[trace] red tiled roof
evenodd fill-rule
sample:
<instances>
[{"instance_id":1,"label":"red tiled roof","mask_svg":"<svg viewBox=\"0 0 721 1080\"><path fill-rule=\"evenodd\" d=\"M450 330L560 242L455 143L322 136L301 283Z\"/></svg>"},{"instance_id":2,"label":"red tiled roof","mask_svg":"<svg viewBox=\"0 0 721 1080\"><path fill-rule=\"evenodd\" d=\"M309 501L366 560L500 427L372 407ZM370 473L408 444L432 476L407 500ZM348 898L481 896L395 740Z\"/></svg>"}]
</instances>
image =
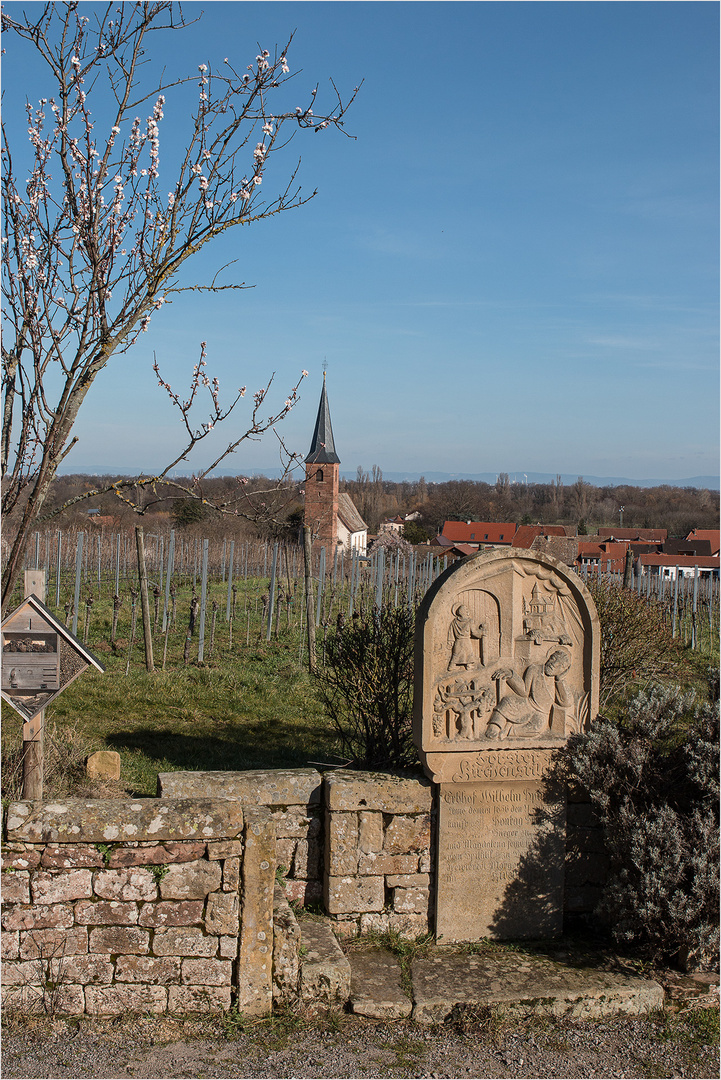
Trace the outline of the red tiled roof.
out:
<instances>
[{"instance_id":1,"label":"red tiled roof","mask_svg":"<svg viewBox=\"0 0 721 1080\"><path fill-rule=\"evenodd\" d=\"M473 543L477 544L488 543L504 543L510 545L516 530L516 523L478 522L446 521L443 526L442 535L453 543Z\"/></svg>"},{"instance_id":2,"label":"red tiled roof","mask_svg":"<svg viewBox=\"0 0 721 1080\"><path fill-rule=\"evenodd\" d=\"M690 532L686 538L688 540L707 540L711 545L711 549L714 554L718 554L721 549L721 530L707 529L695 529Z\"/></svg>"},{"instance_id":3,"label":"red tiled roof","mask_svg":"<svg viewBox=\"0 0 721 1080\"><path fill-rule=\"evenodd\" d=\"M661 543L667 539L668 533L666 529L652 528L633 528L599 527L598 534L603 539L628 540L639 540L649 542L656 542Z\"/></svg>"},{"instance_id":4,"label":"red tiled roof","mask_svg":"<svg viewBox=\"0 0 721 1080\"><path fill-rule=\"evenodd\" d=\"M701 569L719 569L720 563L719 555L707 556L683 556L671 554L664 554L651 553L640 555L638 561L643 566L667 566L692 567L697 566Z\"/></svg>"},{"instance_id":5,"label":"red tiled roof","mask_svg":"<svg viewBox=\"0 0 721 1080\"><path fill-rule=\"evenodd\" d=\"M520 525L513 537L512 546L516 548L530 549L533 542L538 536L558 536L562 537L566 535L564 527L559 525Z\"/></svg>"}]
</instances>

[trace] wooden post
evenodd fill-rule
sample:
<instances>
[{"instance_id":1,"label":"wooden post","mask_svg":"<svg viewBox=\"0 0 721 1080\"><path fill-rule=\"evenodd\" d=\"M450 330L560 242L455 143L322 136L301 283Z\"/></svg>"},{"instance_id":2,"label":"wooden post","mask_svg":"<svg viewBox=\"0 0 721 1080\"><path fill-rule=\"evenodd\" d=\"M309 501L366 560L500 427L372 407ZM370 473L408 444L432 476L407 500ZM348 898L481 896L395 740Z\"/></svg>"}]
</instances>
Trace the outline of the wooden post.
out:
<instances>
[{"instance_id":1,"label":"wooden post","mask_svg":"<svg viewBox=\"0 0 721 1080\"><path fill-rule=\"evenodd\" d=\"M204 538L202 549L201 586L199 632L198 663L203 662L204 658L205 626L206 616L207 588L208 572L209 540Z\"/></svg>"},{"instance_id":2,"label":"wooden post","mask_svg":"<svg viewBox=\"0 0 721 1080\"><path fill-rule=\"evenodd\" d=\"M23 783L22 796L24 800L42 800L44 759L43 748L44 724L44 709L30 721L23 723ZM46 596L46 572L37 570L26 570L24 574L24 596L35 595L44 603Z\"/></svg>"},{"instance_id":3,"label":"wooden post","mask_svg":"<svg viewBox=\"0 0 721 1080\"><path fill-rule=\"evenodd\" d=\"M311 526L303 525L304 547L304 558L306 601L306 617L309 657L309 670L314 673L316 669L316 659L315 626L313 606L312 561Z\"/></svg>"},{"instance_id":4,"label":"wooden post","mask_svg":"<svg viewBox=\"0 0 721 1080\"><path fill-rule=\"evenodd\" d=\"M154 672L152 633L149 604L147 574L146 570L143 527L135 526L138 568L141 598L141 607L143 626L146 663L146 668L149 673Z\"/></svg>"}]
</instances>

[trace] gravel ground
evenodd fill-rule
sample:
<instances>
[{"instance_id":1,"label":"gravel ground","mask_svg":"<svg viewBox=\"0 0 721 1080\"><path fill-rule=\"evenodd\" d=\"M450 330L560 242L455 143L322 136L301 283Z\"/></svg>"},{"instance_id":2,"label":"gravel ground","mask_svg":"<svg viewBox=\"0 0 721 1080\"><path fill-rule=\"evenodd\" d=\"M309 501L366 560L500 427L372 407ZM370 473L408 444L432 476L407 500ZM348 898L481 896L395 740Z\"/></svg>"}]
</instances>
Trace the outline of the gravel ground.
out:
<instances>
[{"instance_id":1,"label":"gravel ground","mask_svg":"<svg viewBox=\"0 0 721 1080\"><path fill-rule=\"evenodd\" d=\"M469 1011L433 1030L407 1022L372 1022L338 1013L321 1019L291 1014L250 1026L232 1023L229 1019L184 1020L132 1018L78 1021L6 1019L2 1044L2 1077L53 1080L57 1078L190 1078L364 1078L368 1077L459 1078L581 1078L682 1077L715 1078L719 1077L718 1009L695 1008L676 1015L660 1014L645 1018L616 1018L592 1022L534 1020L510 1023Z\"/></svg>"}]
</instances>

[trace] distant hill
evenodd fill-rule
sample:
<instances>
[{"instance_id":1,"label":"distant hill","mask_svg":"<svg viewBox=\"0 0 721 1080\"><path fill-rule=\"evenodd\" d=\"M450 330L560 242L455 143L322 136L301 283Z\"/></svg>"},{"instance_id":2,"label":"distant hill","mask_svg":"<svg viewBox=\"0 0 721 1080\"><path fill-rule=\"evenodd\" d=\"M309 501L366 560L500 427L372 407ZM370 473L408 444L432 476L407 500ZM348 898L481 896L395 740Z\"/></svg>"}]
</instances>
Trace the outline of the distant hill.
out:
<instances>
[{"instance_id":1,"label":"distant hill","mask_svg":"<svg viewBox=\"0 0 721 1080\"><path fill-rule=\"evenodd\" d=\"M619 486L648 487L668 486L684 488L706 488L712 490L720 490L720 476L703 475L679 479L660 478L638 479L623 477L602 477L583 474L584 481L596 487L615 487ZM434 471L418 472L387 472L383 469L383 478L396 483L418 481L422 475L427 482L444 483L455 480L468 480L495 484L499 473L479 473L461 472L453 473ZM111 468L107 466L87 465L61 466L59 473L67 475L74 474L94 476L106 475L117 476L139 476L139 471L129 471L123 467ZM509 472L511 483L550 483L555 481L557 474L530 472ZM280 475L278 468L252 469L248 475L264 475L272 478ZM220 469L211 474L215 476L242 475L242 472L232 469ZM563 484L575 484L580 474L561 474ZM341 471L342 479L355 480L356 471ZM145 475L149 475L152 470L145 470ZM177 470L177 475L183 475L182 470Z\"/></svg>"}]
</instances>

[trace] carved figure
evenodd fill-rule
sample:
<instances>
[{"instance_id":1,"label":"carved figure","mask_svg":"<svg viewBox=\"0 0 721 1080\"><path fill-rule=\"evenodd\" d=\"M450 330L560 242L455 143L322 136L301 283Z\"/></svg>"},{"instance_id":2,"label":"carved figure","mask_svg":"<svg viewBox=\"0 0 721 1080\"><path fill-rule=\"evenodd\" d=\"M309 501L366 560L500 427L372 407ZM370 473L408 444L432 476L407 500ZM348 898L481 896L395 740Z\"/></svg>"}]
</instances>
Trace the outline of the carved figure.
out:
<instances>
[{"instance_id":1,"label":"carved figure","mask_svg":"<svg viewBox=\"0 0 721 1080\"><path fill-rule=\"evenodd\" d=\"M522 679L509 668L498 669L491 677L495 680L505 679L508 693L501 697L490 717L485 735L490 739L505 739L512 730L514 735L530 735L537 734L548 728L552 709L555 703L564 708L572 707L574 703L573 696L563 679L571 665L571 655L562 648L553 652L544 663L531 663L526 669ZM548 685L549 679L553 680L552 693Z\"/></svg>"},{"instance_id":2,"label":"carved figure","mask_svg":"<svg viewBox=\"0 0 721 1080\"><path fill-rule=\"evenodd\" d=\"M453 682L437 687L434 703L433 725L434 735L440 737L472 739L479 737L478 720L482 714L491 708L495 700L495 690L490 686L480 686L473 680L457 679ZM449 723L448 712L454 714Z\"/></svg>"},{"instance_id":3,"label":"carved figure","mask_svg":"<svg viewBox=\"0 0 721 1080\"><path fill-rule=\"evenodd\" d=\"M453 611L454 617L449 628L448 639L448 644L452 646L451 656L448 666L449 671L456 667L462 667L466 669L477 665L478 659L473 644L473 639L481 640L485 629L482 623L475 628L472 624L472 615L468 607L463 604L458 604Z\"/></svg>"}]
</instances>

